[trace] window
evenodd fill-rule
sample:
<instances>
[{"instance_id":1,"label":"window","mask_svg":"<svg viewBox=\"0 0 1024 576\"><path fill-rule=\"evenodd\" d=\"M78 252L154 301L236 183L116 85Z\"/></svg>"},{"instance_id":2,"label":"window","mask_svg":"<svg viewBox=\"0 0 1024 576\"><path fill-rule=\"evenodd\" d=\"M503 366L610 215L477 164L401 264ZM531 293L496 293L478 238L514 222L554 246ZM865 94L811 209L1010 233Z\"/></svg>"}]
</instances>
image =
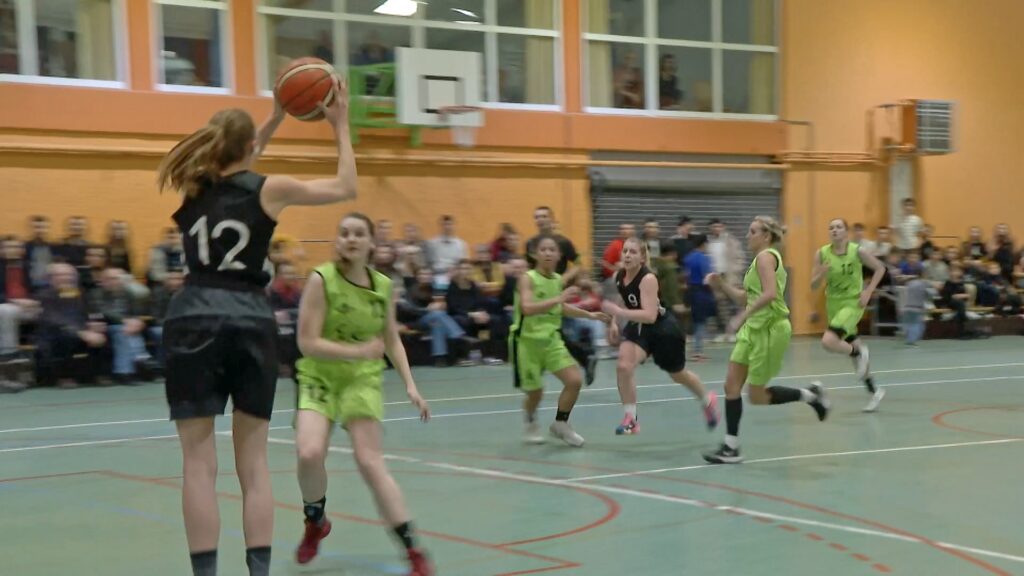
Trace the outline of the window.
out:
<instances>
[{"instance_id":1,"label":"window","mask_svg":"<svg viewBox=\"0 0 1024 576\"><path fill-rule=\"evenodd\" d=\"M562 7L557 0L432 0L428 3L420 3L416 15L406 18L380 15L374 12L384 0L262 0L258 9L265 56L262 85L270 90L282 64L299 57L315 56L334 63L345 62L354 66L394 62L396 47L409 47L480 52L483 56L482 101L520 106L558 106L557 57L560 39L558 16ZM367 89L373 89L373 76L367 78Z\"/></svg>"},{"instance_id":2,"label":"window","mask_svg":"<svg viewBox=\"0 0 1024 576\"><path fill-rule=\"evenodd\" d=\"M120 22L121 3L117 0L0 0L0 74L18 75L5 78L11 80L83 84L105 86L122 86L121 63L117 55L124 53L120 46L122 26Z\"/></svg>"},{"instance_id":3,"label":"window","mask_svg":"<svg viewBox=\"0 0 1024 576\"><path fill-rule=\"evenodd\" d=\"M592 110L642 110L648 113L717 117L737 115L775 119L777 63L775 0L588 0L583 6L586 107Z\"/></svg>"},{"instance_id":4,"label":"window","mask_svg":"<svg viewBox=\"0 0 1024 576\"><path fill-rule=\"evenodd\" d=\"M227 64L228 36L228 2L223 0L157 0L155 8L160 50L159 83L163 89L210 91L226 91L229 85Z\"/></svg>"}]
</instances>

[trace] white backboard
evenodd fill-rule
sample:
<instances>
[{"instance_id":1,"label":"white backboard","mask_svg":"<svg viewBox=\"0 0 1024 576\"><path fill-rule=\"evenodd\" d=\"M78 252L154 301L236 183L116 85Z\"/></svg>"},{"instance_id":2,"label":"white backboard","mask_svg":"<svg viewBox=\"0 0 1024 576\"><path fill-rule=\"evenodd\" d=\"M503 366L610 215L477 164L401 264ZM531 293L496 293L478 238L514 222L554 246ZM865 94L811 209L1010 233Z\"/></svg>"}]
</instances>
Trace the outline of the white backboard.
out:
<instances>
[{"instance_id":1,"label":"white backboard","mask_svg":"<svg viewBox=\"0 0 1024 576\"><path fill-rule=\"evenodd\" d=\"M447 106L479 106L482 87L482 76L483 62L481 53L398 47L396 51L396 93L398 101L398 121L403 124L427 126L440 126L447 125L479 127L483 125L483 113L477 112L449 116L447 122L443 122L437 110Z\"/></svg>"}]
</instances>

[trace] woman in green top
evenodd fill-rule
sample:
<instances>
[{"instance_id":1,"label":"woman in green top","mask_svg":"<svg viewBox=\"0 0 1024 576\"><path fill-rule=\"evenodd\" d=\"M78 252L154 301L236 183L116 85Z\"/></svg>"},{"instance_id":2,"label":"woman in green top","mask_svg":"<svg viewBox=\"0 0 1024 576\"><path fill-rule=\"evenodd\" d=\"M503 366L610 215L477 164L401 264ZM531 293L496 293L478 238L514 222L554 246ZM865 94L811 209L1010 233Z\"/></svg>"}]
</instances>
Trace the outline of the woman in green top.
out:
<instances>
[{"instance_id":1,"label":"woman in green top","mask_svg":"<svg viewBox=\"0 0 1024 576\"><path fill-rule=\"evenodd\" d=\"M309 563L318 553L320 541L330 533L331 523L325 516L327 478L325 463L333 424L338 423L348 431L359 472L372 493L381 516L404 546L411 568L408 576L432 576L434 572L424 553L416 546L408 512L401 491L386 467L382 455L382 429L380 424L383 414L382 375L385 365L382 356L385 352L405 385L407 395L424 421L429 420L430 408L418 392L398 330L391 282L388 277L369 268L368 264L373 248L374 226L365 215L352 213L341 221L335 245L337 260L317 267L307 281L299 311L298 344L304 356L297 365L296 445L298 454L298 479L304 503L305 532L296 554L297 563Z\"/></svg>"},{"instance_id":2,"label":"woman in green top","mask_svg":"<svg viewBox=\"0 0 1024 576\"><path fill-rule=\"evenodd\" d=\"M568 350L561 336L562 317L584 318L608 322L611 318L603 313L588 312L564 303L579 293L576 287L563 288L562 277L555 271L561 257L559 246L553 236L541 235L536 244L536 267L520 277L514 299L514 321L509 338L510 358L514 373L514 384L526 394L524 401L524 441L533 444L544 443L544 438L536 421L536 413L543 396L543 373L552 372L563 384L555 419L549 429L551 434L571 446L580 447L585 441L568 423L570 413L578 398L583 379L580 368Z\"/></svg>"},{"instance_id":3,"label":"woman in green top","mask_svg":"<svg viewBox=\"0 0 1024 576\"><path fill-rule=\"evenodd\" d=\"M874 412L884 396L884 390L876 387L870 374L869 353L868 347L862 343L857 334L858 325L878 285L885 275L885 267L880 261L857 244L848 240L848 225L844 219L836 218L829 223L829 230L831 242L822 247L815 255L811 287L816 291L825 279L826 307L828 322L827 328L822 337L822 345L826 350L851 357L858 377L863 380L872 398L864 408L864 412ZM870 283L865 287L863 275L864 266L874 271Z\"/></svg>"},{"instance_id":4,"label":"woman in green top","mask_svg":"<svg viewBox=\"0 0 1024 576\"><path fill-rule=\"evenodd\" d=\"M738 463L743 460L739 450L738 433L743 408L741 392L745 384L749 384L749 398L754 405L783 404L801 401L810 404L822 421L827 417L830 407L823 390L817 382L803 389L767 385L780 371L792 334L788 308L784 300L787 277L781 255L773 246L781 240L786 229L770 217L758 215L750 225L747 235L748 250L756 255L743 279L743 290L730 286L716 273L709 274L706 281L715 287L724 290L738 305L745 306L744 310L729 323L730 332L737 332L737 342L730 358L725 386L726 399L725 410L727 429L724 441L717 450L705 453L703 457L709 463Z\"/></svg>"}]
</instances>

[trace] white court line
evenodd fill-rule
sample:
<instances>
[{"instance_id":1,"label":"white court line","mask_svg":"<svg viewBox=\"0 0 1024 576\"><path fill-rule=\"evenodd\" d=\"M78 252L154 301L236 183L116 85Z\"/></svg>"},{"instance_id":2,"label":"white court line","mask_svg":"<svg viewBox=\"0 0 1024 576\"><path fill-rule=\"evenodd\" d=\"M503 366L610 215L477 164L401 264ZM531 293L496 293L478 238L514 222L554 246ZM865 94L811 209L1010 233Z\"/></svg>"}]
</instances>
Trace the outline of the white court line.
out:
<instances>
[{"instance_id":1,"label":"white court line","mask_svg":"<svg viewBox=\"0 0 1024 576\"><path fill-rule=\"evenodd\" d=\"M22 447L14 448L0 449L0 453L7 453L62 448L101 445L136 441L155 440L177 438L177 434L167 435L121 438L117 439L86 441L69 443Z\"/></svg>"},{"instance_id":2,"label":"white court line","mask_svg":"<svg viewBox=\"0 0 1024 576\"><path fill-rule=\"evenodd\" d=\"M727 512L731 511L751 516L802 525L919 544L933 544L942 548L970 553L1017 562L1024 563L1024 557L942 542L933 542L918 537L891 532L788 516L774 514L746 508L714 504L684 497L661 494L655 494L621 487L582 483L569 480L557 480L535 476L424 460L414 457L385 454L383 459L423 465L428 467L486 477L501 478L539 484L558 486L566 486L613 494L684 505L699 508ZM333 452L351 454L351 448L329 445L328 450ZM277 444L294 445L294 440L269 438L268 442ZM718 468L706 464L707 468Z\"/></svg>"},{"instance_id":3,"label":"white court line","mask_svg":"<svg viewBox=\"0 0 1024 576\"><path fill-rule=\"evenodd\" d=\"M116 425L162 422L169 422L167 418L148 419L105 422L97 422L50 426L19 428L0 430L0 434L7 433L43 431ZM1017 376L1005 376L904 382L880 384L884 388L894 387L913 386L952 383L980 382L1024 379L1024 375ZM521 408L499 410L451 413L433 415L432 418L443 418L477 416L519 413ZM520 398L522 393L485 396L446 398L427 400L432 403L464 399L501 398L509 397ZM683 397L638 401L637 404L646 404L695 400L691 395ZM619 406L619 402L578 404L573 409L593 407ZM395 422L419 420L418 416L383 419L383 422ZM642 385L637 388L680 387L679 383ZM825 387L827 390L863 389L863 385ZM385 402L385 405L407 405L408 401ZM293 409L282 409L273 411L274 414L295 412ZM560 394L560 390L549 390L545 394ZM706 385L722 384L722 381L709 381ZM538 410L554 410L556 407L542 407ZM607 390L617 390L617 388L603 388L590 391ZM231 413L224 416L230 417Z\"/></svg>"},{"instance_id":4,"label":"white court line","mask_svg":"<svg viewBox=\"0 0 1024 576\"><path fill-rule=\"evenodd\" d=\"M911 446L852 451L808 454L758 459L743 461L747 465L752 464L844 456L938 449L971 446L991 445L1024 442L1024 438L1006 438L1002 439L969 442ZM646 470L630 472L589 476L566 479L562 482L567 483L640 476L699 469L710 469L718 467L705 464L689 466Z\"/></svg>"}]
</instances>

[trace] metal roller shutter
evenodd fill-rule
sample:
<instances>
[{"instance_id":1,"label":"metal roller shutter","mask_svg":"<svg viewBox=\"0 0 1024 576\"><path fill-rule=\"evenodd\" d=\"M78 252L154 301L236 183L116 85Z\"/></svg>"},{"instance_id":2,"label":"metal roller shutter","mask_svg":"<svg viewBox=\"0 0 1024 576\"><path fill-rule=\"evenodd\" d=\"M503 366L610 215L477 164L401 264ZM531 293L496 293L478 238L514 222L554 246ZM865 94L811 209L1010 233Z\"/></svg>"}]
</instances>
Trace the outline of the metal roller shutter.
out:
<instances>
[{"instance_id":1,"label":"metal roller shutter","mask_svg":"<svg viewBox=\"0 0 1024 576\"><path fill-rule=\"evenodd\" d=\"M642 189L608 188L593 186L592 191L593 217L593 246L594 261L599 269L600 258L608 244L618 235L618 226L623 223L636 224L638 235L646 218L656 218L661 228L663 239L667 239L674 234L679 217L685 215L693 219L696 232L707 233L707 223L714 218L722 220L732 235L740 240L744 248L747 229L754 216L765 215L780 218L780 194L776 191L768 190L759 192L753 191L734 192L724 191L679 191Z\"/></svg>"}]
</instances>

